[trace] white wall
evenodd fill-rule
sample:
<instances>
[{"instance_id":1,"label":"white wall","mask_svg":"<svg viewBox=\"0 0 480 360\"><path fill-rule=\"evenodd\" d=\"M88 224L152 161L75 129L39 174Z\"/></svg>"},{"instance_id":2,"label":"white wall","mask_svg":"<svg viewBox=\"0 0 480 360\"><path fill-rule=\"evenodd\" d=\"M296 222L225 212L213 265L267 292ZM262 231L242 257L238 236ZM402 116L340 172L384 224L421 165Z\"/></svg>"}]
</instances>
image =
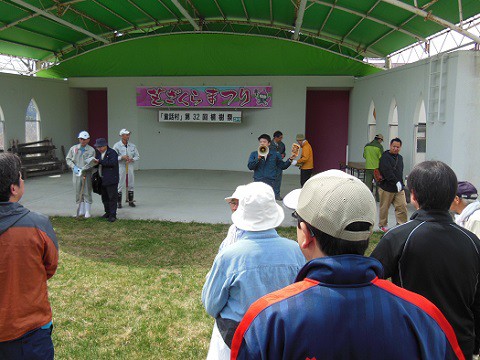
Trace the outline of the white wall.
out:
<instances>
[{"instance_id":1,"label":"white wall","mask_svg":"<svg viewBox=\"0 0 480 360\"><path fill-rule=\"evenodd\" d=\"M480 187L480 171L477 166L480 162L480 147L478 139L480 132L480 53L471 51L459 51L445 55L446 76L445 89L445 122L432 122L427 119L427 147L426 160L442 160L454 169L460 180L468 180ZM349 161L363 161L361 148L368 142L368 110L373 99L377 116L377 132L388 136L388 118L391 104L394 98L398 107L398 135L403 143L401 154L404 158L405 168L404 175L408 174L413 166L414 156L414 133L415 115L422 99L428 104L429 82L430 70L428 59L420 62L404 66L382 73L356 79L350 98L349 143ZM389 144L384 143L384 149L388 150Z\"/></svg>"},{"instance_id":2,"label":"white wall","mask_svg":"<svg viewBox=\"0 0 480 360\"><path fill-rule=\"evenodd\" d=\"M11 139L18 139L20 143L25 141L25 118L27 106L32 98L36 101L40 115L41 138L50 137L59 150L63 144L67 152L72 144L78 142L77 137L78 131L86 127L87 121L86 91L69 88L67 81L59 80L45 79L0 73L0 107L2 108L5 120L5 148L9 148ZM57 156L61 158L61 153L57 150Z\"/></svg>"},{"instance_id":3,"label":"white wall","mask_svg":"<svg viewBox=\"0 0 480 360\"><path fill-rule=\"evenodd\" d=\"M353 87L354 77L268 77L174 77L130 78L76 78L68 80L71 88L106 88L108 93L108 108L109 144L118 141L118 132L122 127L132 131L131 141L138 146L141 158L139 165L139 169L200 169L248 171L247 163L250 152L256 150L258 146L257 137L264 132L272 136L274 131L279 130L284 133L284 142L289 151L297 133L305 132L306 88L322 88L343 89ZM191 86L214 85L218 86L233 85L241 86L268 85L273 87L273 101L271 109L248 109L243 111L241 124L226 124L158 123L158 109L140 108L136 106L136 86L161 86ZM298 169L293 167L286 172L298 175Z\"/></svg>"}]
</instances>

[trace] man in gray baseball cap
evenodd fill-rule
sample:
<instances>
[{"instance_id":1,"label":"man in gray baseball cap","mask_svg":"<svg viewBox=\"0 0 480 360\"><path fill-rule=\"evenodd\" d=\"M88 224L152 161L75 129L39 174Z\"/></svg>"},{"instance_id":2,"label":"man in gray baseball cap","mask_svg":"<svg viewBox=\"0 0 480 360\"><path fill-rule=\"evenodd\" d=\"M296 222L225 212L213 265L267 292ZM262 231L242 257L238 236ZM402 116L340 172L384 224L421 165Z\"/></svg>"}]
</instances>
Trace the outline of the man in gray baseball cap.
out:
<instances>
[{"instance_id":1,"label":"man in gray baseball cap","mask_svg":"<svg viewBox=\"0 0 480 360\"><path fill-rule=\"evenodd\" d=\"M364 257L376 216L376 207L373 195L362 181L339 170L329 170L310 178L301 189L296 190L284 198L284 205L296 209L298 223L297 228L297 240L301 250L308 261L298 274L294 284L265 296L252 304L235 332L231 349L231 359L334 359L338 358L395 359L427 358L438 359L450 359L462 356L452 328L437 308L425 298L400 288L385 280L379 280L383 273L382 265L376 259Z\"/></svg>"}]
</instances>

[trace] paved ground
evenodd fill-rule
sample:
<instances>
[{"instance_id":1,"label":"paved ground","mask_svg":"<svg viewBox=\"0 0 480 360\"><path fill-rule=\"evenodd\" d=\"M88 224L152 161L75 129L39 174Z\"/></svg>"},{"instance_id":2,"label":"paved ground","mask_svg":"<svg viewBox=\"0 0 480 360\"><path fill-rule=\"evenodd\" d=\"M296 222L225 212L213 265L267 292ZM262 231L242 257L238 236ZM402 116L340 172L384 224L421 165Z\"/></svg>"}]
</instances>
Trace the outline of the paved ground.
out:
<instances>
[{"instance_id":1,"label":"paved ground","mask_svg":"<svg viewBox=\"0 0 480 360\"><path fill-rule=\"evenodd\" d=\"M135 179L136 187L135 195L137 207L133 208L127 206L118 210L118 219L143 219L166 220L186 222L221 223L230 223L230 210L224 199L231 194L238 185L252 182L252 173L246 172L193 170L137 170ZM60 175L28 178L25 183L26 191L21 203L29 209L49 215L74 216L76 212L71 173ZM299 186L299 175L284 175L282 183L282 196ZM103 206L99 195L93 194L92 216L99 216L103 214ZM281 226L292 226L296 223L290 215L292 211L285 208L285 219ZM396 224L392 207L389 214L389 225ZM413 206L408 206L409 215L414 211Z\"/></svg>"}]
</instances>

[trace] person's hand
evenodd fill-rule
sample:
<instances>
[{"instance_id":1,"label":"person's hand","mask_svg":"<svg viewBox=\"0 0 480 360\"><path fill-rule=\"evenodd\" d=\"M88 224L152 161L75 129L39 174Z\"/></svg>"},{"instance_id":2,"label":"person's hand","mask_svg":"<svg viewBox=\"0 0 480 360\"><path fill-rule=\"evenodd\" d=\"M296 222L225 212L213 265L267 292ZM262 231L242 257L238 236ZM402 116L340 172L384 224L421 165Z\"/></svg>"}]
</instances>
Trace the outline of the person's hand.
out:
<instances>
[{"instance_id":1,"label":"person's hand","mask_svg":"<svg viewBox=\"0 0 480 360\"><path fill-rule=\"evenodd\" d=\"M100 160L95 158L93 161L98 164Z\"/></svg>"},{"instance_id":2,"label":"person's hand","mask_svg":"<svg viewBox=\"0 0 480 360\"><path fill-rule=\"evenodd\" d=\"M77 176L80 177L82 174L82 168L79 168L79 167L75 165L73 169L73 173Z\"/></svg>"},{"instance_id":3,"label":"person's hand","mask_svg":"<svg viewBox=\"0 0 480 360\"><path fill-rule=\"evenodd\" d=\"M129 156L128 155L124 155L120 158L126 161L130 160L129 159Z\"/></svg>"},{"instance_id":4,"label":"person's hand","mask_svg":"<svg viewBox=\"0 0 480 360\"><path fill-rule=\"evenodd\" d=\"M397 189L398 192L402 191L402 185L400 181L396 183Z\"/></svg>"}]
</instances>

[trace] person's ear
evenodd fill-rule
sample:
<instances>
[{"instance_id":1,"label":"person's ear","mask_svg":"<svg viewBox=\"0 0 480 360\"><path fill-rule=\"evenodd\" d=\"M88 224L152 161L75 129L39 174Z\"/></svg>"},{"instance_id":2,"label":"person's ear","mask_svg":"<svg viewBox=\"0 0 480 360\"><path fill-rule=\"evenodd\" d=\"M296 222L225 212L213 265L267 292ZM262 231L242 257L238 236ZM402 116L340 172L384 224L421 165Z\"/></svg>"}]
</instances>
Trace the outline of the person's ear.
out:
<instances>
[{"instance_id":1,"label":"person's ear","mask_svg":"<svg viewBox=\"0 0 480 360\"><path fill-rule=\"evenodd\" d=\"M312 230L308 228L305 222L301 222L300 225L300 229L304 235L302 243L300 245L301 248L305 249L311 246L315 241L315 235L314 235Z\"/></svg>"}]
</instances>

